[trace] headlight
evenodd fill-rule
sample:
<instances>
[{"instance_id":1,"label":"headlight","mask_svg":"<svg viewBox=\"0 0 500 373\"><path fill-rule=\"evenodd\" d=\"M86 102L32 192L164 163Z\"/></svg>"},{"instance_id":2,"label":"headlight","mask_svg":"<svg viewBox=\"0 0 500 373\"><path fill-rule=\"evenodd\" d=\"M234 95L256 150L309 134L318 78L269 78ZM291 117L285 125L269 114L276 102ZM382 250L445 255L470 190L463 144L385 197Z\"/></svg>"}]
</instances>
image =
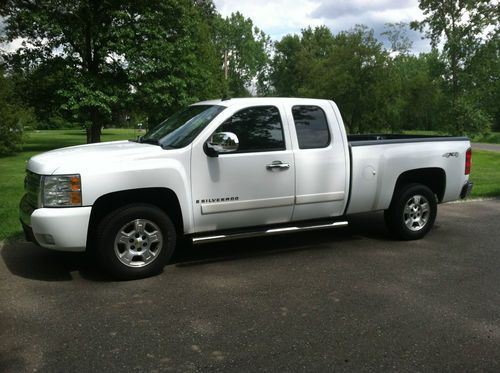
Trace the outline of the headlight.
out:
<instances>
[{"instance_id":1,"label":"headlight","mask_svg":"<svg viewBox=\"0 0 500 373\"><path fill-rule=\"evenodd\" d=\"M63 207L80 206L82 205L81 190L81 180L80 175L74 174L76 175L62 175L44 176L42 184L43 188L42 193L43 207Z\"/></svg>"}]
</instances>

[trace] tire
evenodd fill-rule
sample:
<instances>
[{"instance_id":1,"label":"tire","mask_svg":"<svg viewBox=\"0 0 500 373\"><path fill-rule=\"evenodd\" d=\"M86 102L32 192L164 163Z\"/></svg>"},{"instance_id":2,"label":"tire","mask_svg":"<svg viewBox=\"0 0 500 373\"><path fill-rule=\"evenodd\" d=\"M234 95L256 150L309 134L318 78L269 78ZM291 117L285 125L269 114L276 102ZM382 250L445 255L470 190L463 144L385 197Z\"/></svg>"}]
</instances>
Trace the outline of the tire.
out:
<instances>
[{"instance_id":1,"label":"tire","mask_svg":"<svg viewBox=\"0 0 500 373\"><path fill-rule=\"evenodd\" d=\"M148 277L160 273L174 252L177 240L175 227L168 215L154 205L146 204L130 204L112 212L102 219L98 226L96 235L97 251L97 257L102 267L114 277L121 280L129 280Z\"/></svg>"},{"instance_id":2,"label":"tire","mask_svg":"<svg viewBox=\"0 0 500 373\"><path fill-rule=\"evenodd\" d=\"M385 210L384 216L387 228L393 234L399 239L404 240L415 240L423 238L433 227L437 213L437 201L435 195L427 186L420 184L410 184L401 187L395 194L388 210Z\"/></svg>"}]
</instances>

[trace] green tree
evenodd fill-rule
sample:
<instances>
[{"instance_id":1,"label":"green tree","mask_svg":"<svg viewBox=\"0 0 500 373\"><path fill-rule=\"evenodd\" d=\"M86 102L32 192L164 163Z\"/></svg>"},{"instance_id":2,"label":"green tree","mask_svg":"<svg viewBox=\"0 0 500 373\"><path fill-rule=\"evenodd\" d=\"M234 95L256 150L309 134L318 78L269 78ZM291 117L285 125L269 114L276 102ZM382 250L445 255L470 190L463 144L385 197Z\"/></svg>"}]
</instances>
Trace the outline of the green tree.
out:
<instances>
[{"instance_id":1,"label":"green tree","mask_svg":"<svg viewBox=\"0 0 500 373\"><path fill-rule=\"evenodd\" d=\"M443 97L441 73L443 69L437 49L430 52L417 56L409 54L401 54L395 57L390 61L389 68L390 70L389 75L394 81L395 95L399 98L401 103L399 116L400 128L408 130L440 130L439 126L444 119L442 115L444 102Z\"/></svg>"},{"instance_id":2,"label":"green tree","mask_svg":"<svg viewBox=\"0 0 500 373\"><path fill-rule=\"evenodd\" d=\"M63 58L65 64L72 72L72 78L60 88L60 92L65 98L67 102L64 108L72 112L81 122L86 124L88 142L100 142L100 131L103 124L111 117L111 104L118 100L112 89L118 85L115 76L120 71L120 65L111 60L115 52L116 38L113 32L117 27L118 16L126 7L122 1L112 0L104 2L95 0L80 0L69 2L62 2L57 0L37 1L5 0L0 8L1 15L6 17L7 39L24 38L28 44L16 51L17 57L28 59L32 65L38 62L51 63L56 59Z\"/></svg>"},{"instance_id":3,"label":"green tree","mask_svg":"<svg viewBox=\"0 0 500 373\"><path fill-rule=\"evenodd\" d=\"M165 0L157 2L120 0L77 0L70 2L62 2L58 0L3 0L0 7L0 15L6 17L6 40L21 38L26 39L26 46L6 58L8 63L16 58L27 61L31 71L36 71L39 65L52 66L62 60L69 77L59 81L61 87L56 91L63 99L62 112L86 127L88 143L100 141L101 127L113 119L113 114L126 108L144 111L153 123L182 105L217 93L217 77L220 71L215 48L210 42L204 17L210 10L211 2L202 0L195 2L188 0Z\"/></svg>"},{"instance_id":4,"label":"green tree","mask_svg":"<svg viewBox=\"0 0 500 373\"><path fill-rule=\"evenodd\" d=\"M3 72L0 68L0 156L11 154L22 149L23 135L24 127L33 125L33 117L31 111L20 104L15 98L12 83L9 79L5 77Z\"/></svg>"},{"instance_id":5,"label":"green tree","mask_svg":"<svg viewBox=\"0 0 500 373\"><path fill-rule=\"evenodd\" d=\"M413 43L407 34L409 24L402 22L398 23L386 23L384 32L381 33L381 35L386 37L391 45L391 53L397 52L399 54L408 55L412 49Z\"/></svg>"},{"instance_id":6,"label":"green tree","mask_svg":"<svg viewBox=\"0 0 500 373\"><path fill-rule=\"evenodd\" d=\"M467 116L462 115L464 111L470 113L480 113L476 110L470 110L464 106L466 101L469 107L471 100L461 98L469 87L465 86L466 79L464 67L468 64L470 59L483 41L484 32L489 26L498 24L498 3L488 0L420 0L419 5L425 16L424 20L420 22L412 22L412 27L426 32L426 36L430 39L432 46L437 47L441 41L443 45L443 53L446 63L446 80L449 88L451 125L455 133L467 132L470 122L461 121ZM477 119L482 121L484 112Z\"/></svg>"},{"instance_id":7,"label":"green tree","mask_svg":"<svg viewBox=\"0 0 500 373\"><path fill-rule=\"evenodd\" d=\"M255 79L261 74L266 67L269 59L270 47L271 42L269 37L261 30L253 25L253 21L249 18L245 18L241 13L237 12L226 18L220 17L216 24L216 30L215 43L223 66L226 94L232 96L249 96L248 88L253 84Z\"/></svg>"},{"instance_id":8,"label":"green tree","mask_svg":"<svg viewBox=\"0 0 500 373\"><path fill-rule=\"evenodd\" d=\"M341 32L334 36L326 26L304 29L301 36L286 36L276 44L276 52L271 63L271 84L277 95L291 95L332 99L338 104L349 132L354 133L379 130L396 127L398 110L393 110L398 98L391 94L388 76L388 53L383 49L382 45L374 36L373 31L364 26L360 25L349 31Z\"/></svg>"},{"instance_id":9,"label":"green tree","mask_svg":"<svg viewBox=\"0 0 500 373\"><path fill-rule=\"evenodd\" d=\"M332 55L335 40L330 30L325 26L321 26L313 29L310 27L302 31L302 46L296 62L299 73L298 75L301 80L301 84L298 88L297 95L309 97L325 97L328 93L329 87L326 86L327 82L326 76L329 72L328 65L328 60Z\"/></svg>"},{"instance_id":10,"label":"green tree","mask_svg":"<svg viewBox=\"0 0 500 373\"><path fill-rule=\"evenodd\" d=\"M466 67L466 86L469 87L468 94L473 102L477 103L480 108L492 121L493 130L500 131L500 31L500 27L497 27L488 41L479 46Z\"/></svg>"},{"instance_id":11,"label":"green tree","mask_svg":"<svg viewBox=\"0 0 500 373\"><path fill-rule=\"evenodd\" d=\"M146 1L139 6L133 7L120 15L119 43L116 48L116 53L120 56L129 79L130 95L134 100L131 104L139 111L144 111L151 127L183 106L205 99L221 96L221 63L211 37L213 33L208 2L199 2L199 6L187 0L181 1L172 0L152 3Z\"/></svg>"},{"instance_id":12,"label":"green tree","mask_svg":"<svg viewBox=\"0 0 500 373\"><path fill-rule=\"evenodd\" d=\"M60 58L51 59L50 61L34 64L27 60L21 55L15 54L10 56L9 61L9 77L12 83L14 94L26 105L33 108L34 114L37 120L36 128L41 129L49 129L74 127L80 126L71 113L62 110L62 106L66 103L65 97L58 93L66 83L73 80L72 71L66 67L66 63L64 59Z\"/></svg>"},{"instance_id":13,"label":"green tree","mask_svg":"<svg viewBox=\"0 0 500 373\"><path fill-rule=\"evenodd\" d=\"M279 41L275 43L275 51L274 56L271 62L270 75L270 83L275 94L282 96L295 96L322 97L325 93L325 82L324 75L327 71L328 67L326 64L332 53L334 45L334 38L330 30L325 26L313 28L309 27L303 30L300 36L296 35L286 35Z\"/></svg>"},{"instance_id":14,"label":"green tree","mask_svg":"<svg viewBox=\"0 0 500 373\"><path fill-rule=\"evenodd\" d=\"M383 49L383 45L374 36L373 31L363 26L359 26L348 32L341 32L336 37L336 46L332 57L327 64L332 67L326 80L330 82L329 89L331 98L335 99L343 110L345 120L350 131L354 133L361 133L371 131L380 131L392 127L391 122L395 123L398 118L394 118L395 111L391 112L391 104L396 104L393 100L398 98L388 90L387 67L388 53Z\"/></svg>"},{"instance_id":15,"label":"green tree","mask_svg":"<svg viewBox=\"0 0 500 373\"><path fill-rule=\"evenodd\" d=\"M274 55L270 63L270 68L268 82L269 87L267 89L276 94L284 96L292 96L297 95L302 80L300 76L300 73L297 62L299 54L302 48L301 36L295 35L286 35L279 41L275 42L274 47Z\"/></svg>"}]
</instances>

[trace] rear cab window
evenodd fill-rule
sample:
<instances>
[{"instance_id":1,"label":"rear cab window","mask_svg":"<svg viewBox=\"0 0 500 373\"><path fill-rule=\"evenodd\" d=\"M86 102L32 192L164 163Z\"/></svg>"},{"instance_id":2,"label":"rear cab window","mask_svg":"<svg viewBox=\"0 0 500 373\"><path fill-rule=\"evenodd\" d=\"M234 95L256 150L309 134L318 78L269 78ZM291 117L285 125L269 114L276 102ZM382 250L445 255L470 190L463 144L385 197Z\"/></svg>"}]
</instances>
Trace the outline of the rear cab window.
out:
<instances>
[{"instance_id":1,"label":"rear cab window","mask_svg":"<svg viewBox=\"0 0 500 373\"><path fill-rule=\"evenodd\" d=\"M329 146L331 139L329 128L325 112L319 106L309 105L296 105L292 107L292 112L297 136L298 144L300 149L306 149L325 148Z\"/></svg>"}]
</instances>

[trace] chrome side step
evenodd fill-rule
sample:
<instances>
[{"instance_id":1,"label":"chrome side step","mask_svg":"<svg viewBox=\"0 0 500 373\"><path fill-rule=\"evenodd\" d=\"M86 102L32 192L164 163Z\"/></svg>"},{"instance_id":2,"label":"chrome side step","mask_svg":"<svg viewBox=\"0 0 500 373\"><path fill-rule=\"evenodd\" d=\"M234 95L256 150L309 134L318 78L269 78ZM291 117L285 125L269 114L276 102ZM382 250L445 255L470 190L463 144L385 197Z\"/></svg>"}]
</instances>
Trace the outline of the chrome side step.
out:
<instances>
[{"instance_id":1,"label":"chrome side step","mask_svg":"<svg viewBox=\"0 0 500 373\"><path fill-rule=\"evenodd\" d=\"M348 221L338 221L333 223L314 225L296 226L267 229L253 231L233 233L223 234L208 236L196 236L192 237L193 244L198 244L245 238L256 237L271 235L282 234L297 231L304 231L315 230L344 227L348 225Z\"/></svg>"}]
</instances>

